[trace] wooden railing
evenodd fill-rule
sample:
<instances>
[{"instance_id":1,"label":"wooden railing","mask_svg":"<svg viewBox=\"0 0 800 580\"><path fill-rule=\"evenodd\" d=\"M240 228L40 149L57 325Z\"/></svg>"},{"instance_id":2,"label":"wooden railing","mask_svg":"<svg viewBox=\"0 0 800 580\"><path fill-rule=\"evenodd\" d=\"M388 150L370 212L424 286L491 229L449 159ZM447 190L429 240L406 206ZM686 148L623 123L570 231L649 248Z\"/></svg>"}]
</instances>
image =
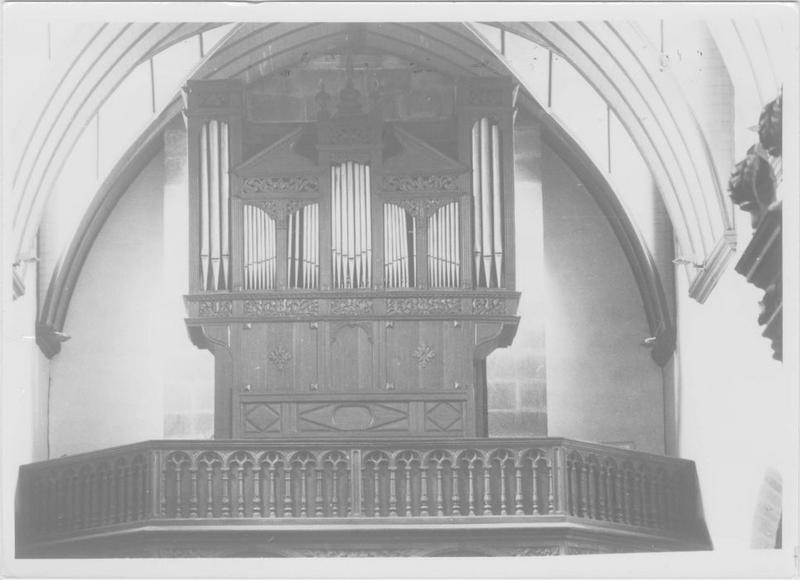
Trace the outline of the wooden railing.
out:
<instances>
[{"instance_id":1,"label":"wooden railing","mask_svg":"<svg viewBox=\"0 0 800 580\"><path fill-rule=\"evenodd\" d=\"M263 523L319 523L370 518L401 522L436 522L440 517L466 524L482 521L534 521L558 518L640 528L651 534L681 535L695 532L702 523L697 507L693 462L561 439L472 439L455 442L371 443L324 444L301 441L295 444L233 441L161 441L144 443L23 466L20 472L20 534L34 542L79 534L135 522L249 519Z\"/></svg>"}]
</instances>

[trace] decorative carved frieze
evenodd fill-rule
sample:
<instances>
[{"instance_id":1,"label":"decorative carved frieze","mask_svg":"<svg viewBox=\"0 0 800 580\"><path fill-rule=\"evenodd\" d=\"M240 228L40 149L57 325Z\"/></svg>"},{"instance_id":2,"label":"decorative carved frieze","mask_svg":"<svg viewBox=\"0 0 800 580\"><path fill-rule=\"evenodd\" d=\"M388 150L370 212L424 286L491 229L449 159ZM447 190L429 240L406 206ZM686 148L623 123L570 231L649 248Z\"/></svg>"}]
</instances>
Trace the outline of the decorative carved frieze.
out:
<instances>
[{"instance_id":1,"label":"decorative carved frieze","mask_svg":"<svg viewBox=\"0 0 800 580\"><path fill-rule=\"evenodd\" d=\"M277 317L284 317L308 315L316 315L319 309L317 300L311 299L288 299L285 298L281 299L246 300L243 304L243 311L245 315L254 316Z\"/></svg>"},{"instance_id":2,"label":"decorative carved frieze","mask_svg":"<svg viewBox=\"0 0 800 580\"><path fill-rule=\"evenodd\" d=\"M459 191L459 179L457 175L434 175L400 176L389 175L382 177L381 186L381 191L392 192L401 192L405 193L418 192L451 191Z\"/></svg>"},{"instance_id":3,"label":"decorative carved frieze","mask_svg":"<svg viewBox=\"0 0 800 580\"><path fill-rule=\"evenodd\" d=\"M386 314L452 314L461 312L461 300L458 298L442 297L411 297L407 298L389 298L386 302Z\"/></svg>"},{"instance_id":4,"label":"decorative carved frieze","mask_svg":"<svg viewBox=\"0 0 800 580\"><path fill-rule=\"evenodd\" d=\"M199 301L198 311L200 317L225 317L232 316L233 312L233 302L229 300L205 300L200 302Z\"/></svg>"},{"instance_id":5,"label":"decorative carved frieze","mask_svg":"<svg viewBox=\"0 0 800 580\"><path fill-rule=\"evenodd\" d=\"M484 315L502 315L506 314L506 300L502 298L475 298L472 302L473 313Z\"/></svg>"},{"instance_id":6,"label":"decorative carved frieze","mask_svg":"<svg viewBox=\"0 0 800 580\"><path fill-rule=\"evenodd\" d=\"M272 193L315 193L319 192L319 178L314 176L284 176L282 177L255 177L245 179L242 185L241 190L243 194Z\"/></svg>"},{"instance_id":7,"label":"decorative carved frieze","mask_svg":"<svg viewBox=\"0 0 800 580\"><path fill-rule=\"evenodd\" d=\"M373 300L369 298L346 298L348 299L332 300L330 304L330 310L331 314L342 315L359 315L372 314L373 310Z\"/></svg>"}]
</instances>

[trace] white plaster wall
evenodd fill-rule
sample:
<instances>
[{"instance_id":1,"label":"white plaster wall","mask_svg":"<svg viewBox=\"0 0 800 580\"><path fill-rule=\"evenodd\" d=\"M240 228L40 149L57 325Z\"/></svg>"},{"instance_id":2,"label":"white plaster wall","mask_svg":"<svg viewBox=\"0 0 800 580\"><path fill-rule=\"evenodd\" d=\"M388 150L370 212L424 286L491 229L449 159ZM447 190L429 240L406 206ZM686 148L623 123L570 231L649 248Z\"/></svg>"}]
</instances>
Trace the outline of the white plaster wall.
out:
<instances>
[{"instance_id":1,"label":"white plaster wall","mask_svg":"<svg viewBox=\"0 0 800 580\"><path fill-rule=\"evenodd\" d=\"M162 313L162 243L163 156L159 155L140 174L112 212L89 254L73 295L64 330L72 339L62 345L62 351L52 359L50 428L52 457L163 437L163 394L158 361L165 344L160 330Z\"/></svg>"},{"instance_id":2,"label":"white plaster wall","mask_svg":"<svg viewBox=\"0 0 800 580\"><path fill-rule=\"evenodd\" d=\"M664 453L662 371L641 344L649 334L640 294L625 256L609 224L588 192L573 173L549 148L544 147L542 161L542 181L544 208L544 229L548 434L590 441L631 445L637 450Z\"/></svg>"}]
</instances>

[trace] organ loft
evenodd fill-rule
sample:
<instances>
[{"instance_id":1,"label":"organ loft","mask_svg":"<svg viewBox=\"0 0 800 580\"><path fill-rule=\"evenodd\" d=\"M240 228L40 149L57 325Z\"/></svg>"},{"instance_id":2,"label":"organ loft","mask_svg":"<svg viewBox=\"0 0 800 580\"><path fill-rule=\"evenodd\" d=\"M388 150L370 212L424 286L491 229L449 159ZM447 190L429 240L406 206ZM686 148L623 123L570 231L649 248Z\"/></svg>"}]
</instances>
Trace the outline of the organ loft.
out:
<instances>
[{"instance_id":1,"label":"organ loft","mask_svg":"<svg viewBox=\"0 0 800 580\"><path fill-rule=\"evenodd\" d=\"M167 167L189 204L178 225L188 240L188 292L184 297L189 338L214 358L214 439L144 441L20 468L20 553L39 556L298 556L537 555L703 548L709 544L697 504L693 463L604 444L543 437L488 437L487 356L513 343L519 325L515 249L515 189L514 122L517 105L531 118L531 102L511 76L454 65L427 69L375 46L353 42L310 58L296 45L279 67L237 69L224 50L184 85L177 138L165 137ZM518 168L520 207L527 182ZM252 59L261 58L245 45L232 43ZM520 151L527 137L517 126Z\"/></svg>"},{"instance_id":2,"label":"organ loft","mask_svg":"<svg viewBox=\"0 0 800 580\"><path fill-rule=\"evenodd\" d=\"M512 342L518 323L514 273L513 88L510 79L458 78L448 89L454 93L452 114L432 140L420 131L420 122L387 119L378 96L363 95L354 84L351 55L346 69L337 77L321 79L307 100L308 122L252 121L266 115L238 81L194 81L187 88L191 222L190 288L187 323L193 341L216 357L215 430L216 439L399 438L455 438L487 435L486 358L491 352Z\"/></svg>"}]
</instances>

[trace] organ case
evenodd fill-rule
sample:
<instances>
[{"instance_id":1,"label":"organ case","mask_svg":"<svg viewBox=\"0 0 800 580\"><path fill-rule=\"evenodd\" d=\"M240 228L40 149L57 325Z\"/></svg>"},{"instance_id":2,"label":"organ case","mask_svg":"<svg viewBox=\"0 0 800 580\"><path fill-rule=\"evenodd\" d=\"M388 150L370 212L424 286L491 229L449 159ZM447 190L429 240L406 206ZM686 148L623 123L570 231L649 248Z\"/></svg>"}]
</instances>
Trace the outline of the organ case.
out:
<instances>
[{"instance_id":1,"label":"organ case","mask_svg":"<svg viewBox=\"0 0 800 580\"><path fill-rule=\"evenodd\" d=\"M509 345L516 331L518 295L514 290L512 88L506 79L465 79L457 84L457 113L453 123L458 155L454 158L419 137L402 122L387 122L374 112L361 113L350 82L340 95L339 112L331 115L322 107L313 121L279 125L283 135L243 160L243 142L252 124L244 117L245 87L233 81L194 81L186 87L191 207L190 292L186 297L189 334L198 346L211 350L215 357L215 438L391 437L458 437L486 435L486 357L496 348Z\"/></svg>"}]
</instances>

